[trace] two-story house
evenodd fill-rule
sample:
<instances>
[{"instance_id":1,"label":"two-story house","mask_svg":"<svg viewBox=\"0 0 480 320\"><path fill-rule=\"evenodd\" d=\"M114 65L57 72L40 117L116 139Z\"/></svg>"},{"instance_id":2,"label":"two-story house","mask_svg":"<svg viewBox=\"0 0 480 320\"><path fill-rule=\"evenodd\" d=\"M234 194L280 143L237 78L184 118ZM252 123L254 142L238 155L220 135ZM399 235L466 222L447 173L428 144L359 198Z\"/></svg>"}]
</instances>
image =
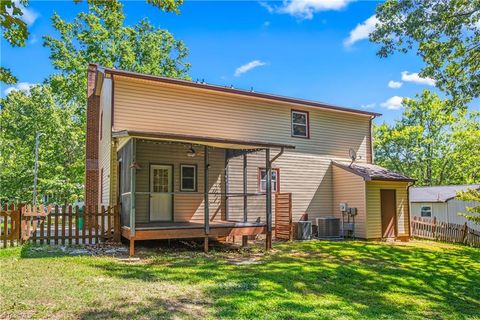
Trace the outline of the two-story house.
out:
<instances>
[{"instance_id":1,"label":"two-story house","mask_svg":"<svg viewBox=\"0 0 480 320\"><path fill-rule=\"evenodd\" d=\"M269 248L275 223L272 214L276 207L291 208L293 220L297 221L307 213L310 220L327 216L341 216L340 202L357 209L355 235L360 238L377 239L389 237L404 238L409 236L408 188L413 180L372 164L372 120L380 114L316 102L219 86L100 67L92 64L88 71L88 88L85 205L121 205L122 236L130 239L132 254L135 240L203 237L207 250L209 237L266 234L266 243ZM357 154L354 164L349 156L353 153ZM292 194L282 199L281 194Z\"/></svg>"}]
</instances>

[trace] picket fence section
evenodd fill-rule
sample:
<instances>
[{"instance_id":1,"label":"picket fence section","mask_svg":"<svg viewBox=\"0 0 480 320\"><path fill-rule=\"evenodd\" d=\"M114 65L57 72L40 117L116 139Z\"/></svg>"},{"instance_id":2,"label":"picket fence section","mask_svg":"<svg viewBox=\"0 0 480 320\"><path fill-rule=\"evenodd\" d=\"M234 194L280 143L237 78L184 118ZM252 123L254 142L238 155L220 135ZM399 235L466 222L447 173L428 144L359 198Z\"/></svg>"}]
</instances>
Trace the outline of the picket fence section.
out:
<instances>
[{"instance_id":1,"label":"picket fence section","mask_svg":"<svg viewBox=\"0 0 480 320\"><path fill-rule=\"evenodd\" d=\"M463 224L464 225L439 221L435 218L432 219L428 218L413 217L411 224L412 237L434 240L455 243L462 243L471 246L480 247L480 232L468 227L467 223Z\"/></svg>"},{"instance_id":2,"label":"picket fence section","mask_svg":"<svg viewBox=\"0 0 480 320\"><path fill-rule=\"evenodd\" d=\"M108 241L120 241L120 230L119 211L117 206L100 207L94 206L72 207L71 205L65 206L36 206L7 204L0 206L0 247L5 248L11 246L15 246L27 242L37 244L53 244L70 245L75 244L79 245L84 244L95 244Z\"/></svg>"}]
</instances>

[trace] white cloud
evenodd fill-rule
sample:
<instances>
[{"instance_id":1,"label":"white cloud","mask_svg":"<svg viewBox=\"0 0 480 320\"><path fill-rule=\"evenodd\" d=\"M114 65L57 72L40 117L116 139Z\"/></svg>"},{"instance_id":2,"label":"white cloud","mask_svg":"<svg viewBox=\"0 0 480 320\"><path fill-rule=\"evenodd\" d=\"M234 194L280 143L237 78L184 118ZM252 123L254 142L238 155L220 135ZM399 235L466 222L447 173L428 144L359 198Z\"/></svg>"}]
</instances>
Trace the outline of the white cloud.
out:
<instances>
[{"instance_id":1,"label":"white cloud","mask_svg":"<svg viewBox=\"0 0 480 320\"><path fill-rule=\"evenodd\" d=\"M4 94L7 95L13 91L24 90L28 91L30 88L30 87L34 85L34 84L26 82L20 82L13 86L9 87L4 90Z\"/></svg>"},{"instance_id":2,"label":"white cloud","mask_svg":"<svg viewBox=\"0 0 480 320\"><path fill-rule=\"evenodd\" d=\"M284 0L281 6L273 6L265 2L260 2L260 5L265 8L266 8L269 13L275 13L288 14L295 17L302 19L312 19L315 12L334 10L340 10L346 7L351 0Z\"/></svg>"},{"instance_id":3,"label":"white cloud","mask_svg":"<svg viewBox=\"0 0 480 320\"><path fill-rule=\"evenodd\" d=\"M365 109L371 109L375 107L376 105L376 103L371 103L369 104L361 105L360 108Z\"/></svg>"},{"instance_id":4,"label":"white cloud","mask_svg":"<svg viewBox=\"0 0 480 320\"><path fill-rule=\"evenodd\" d=\"M23 15L19 17L28 25L32 25L40 15L37 12L30 8L26 8L26 7L19 3L19 0L14 0L15 5L19 8L20 8L23 14ZM7 8L7 12L12 15L12 10L11 8Z\"/></svg>"},{"instance_id":5,"label":"white cloud","mask_svg":"<svg viewBox=\"0 0 480 320\"><path fill-rule=\"evenodd\" d=\"M401 82L399 82L391 80L391 81L388 82L388 87L396 89L402 87L403 83Z\"/></svg>"},{"instance_id":6,"label":"white cloud","mask_svg":"<svg viewBox=\"0 0 480 320\"><path fill-rule=\"evenodd\" d=\"M420 77L418 73L409 73L408 71L405 71L401 72L401 79L406 82L414 82L414 83L427 85L434 86L436 81L434 79L430 78L424 78Z\"/></svg>"},{"instance_id":7,"label":"white cloud","mask_svg":"<svg viewBox=\"0 0 480 320\"><path fill-rule=\"evenodd\" d=\"M403 97L397 96L393 96L381 104L381 106L390 110L397 110L402 108L402 103Z\"/></svg>"},{"instance_id":8,"label":"white cloud","mask_svg":"<svg viewBox=\"0 0 480 320\"><path fill-rule=\"evenodd\" d=\"M264 27L269 27L271 23L270 21L265 21L263 24Z\"/></svg>"},{"instance_id":9,"label":"white cloud","mask_svg":"<svg viewBox=\"0 0 480 320\"><path fill-rule=\"evenodd\" d=\"M266 63L260 60L253 60L241 66L236 69L234 75L237 77L255 68L260 67L266 65Z\"/></svg>"},{"instance_id":10,"label":"white cloud","mask_svg":"<svg viewBox=\"0 0 480 320\"><path fill-rule=\"evenodd\" d=\"M259 4L263 7L270 13L274 13L275 9L275 8L266 2L259 2Z\"/></svg>"},{"instance_id":11,"label":"white cloud","mask_svg":"<svg viewBox=\"0 0 480 320\"><path fill-rule=\"evenodd\" d=\"M375 26L379 21L375 15L373 15L363 22L359 24L351 31L350 32L349 37L344 40L344 44L346 47L350 47L352 45L356 42L366 39L368 39L369 34L375 30Z\"/></svg>"}]
</instances>

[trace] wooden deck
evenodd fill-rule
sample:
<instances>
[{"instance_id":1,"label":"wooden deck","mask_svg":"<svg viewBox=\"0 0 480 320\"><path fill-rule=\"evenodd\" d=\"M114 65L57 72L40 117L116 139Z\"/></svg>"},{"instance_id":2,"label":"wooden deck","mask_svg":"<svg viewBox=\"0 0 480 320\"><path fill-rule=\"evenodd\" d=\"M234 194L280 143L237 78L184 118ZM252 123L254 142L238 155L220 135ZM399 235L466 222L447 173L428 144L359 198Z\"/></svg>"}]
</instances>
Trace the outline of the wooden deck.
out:
<instances>
[{"instance_id":1,"label":"wooden deck","mask_svg":"<svg viewBox=\"0 0 480 320\"><path fill-rule=\"evenodd\" d=\"M154 222L146 224L137 224L135 228L135 235L132 235L130 227L122 227L122 236L130 241L130 254L134 256L134 242L137 240L150 240L173 239L203 238L205 242L204 250L208 252L208 239L213 238L233 236L247 236L252 235L267 234L267 228L266 223L249 223L229 221L215 221L210 223L210 230L208 234L205 233L204 225L202 223L188 222Z\"/></svg>"}]
</instances>

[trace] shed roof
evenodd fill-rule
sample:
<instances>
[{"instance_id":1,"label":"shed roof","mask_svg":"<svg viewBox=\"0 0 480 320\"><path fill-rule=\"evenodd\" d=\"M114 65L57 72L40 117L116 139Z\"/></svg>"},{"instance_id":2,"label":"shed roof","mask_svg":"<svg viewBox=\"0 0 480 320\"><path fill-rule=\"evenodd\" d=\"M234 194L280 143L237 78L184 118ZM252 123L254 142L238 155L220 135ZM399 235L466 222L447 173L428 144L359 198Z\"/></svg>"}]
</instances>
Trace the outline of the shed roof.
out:
<instances>
[{"instance_id":1,"label":"shed roof","mask_svg":"<svg viewBox=\"0 0 480 320\"><path fill-rule=\"evenodd\" d=\"M470 185L451 185L439 186L419 187L415 187L410 189L410 202L446 202L456 197L457 191L465 191L470 188L471 189L480 189L480 185L476 184Z\"/></svg>"},{"instance_id":2,"label":"shed roof","mask_svg":"<svg viewBox=\"0 0 480 320\"><path fill-rule=\"evenodd\" d=\"M202 82L198 82L187 80L145 74L123 70L102 67L95 64L91 64L97 67L99 74L108 74L140 79L155 81L187 87L191 87L213 91L228 93L243 96L265 99L272 101L277 101L287 103L292 103L308 107L314 107L329 110L366 116L374 118L382 115L379 113L365 111L321 102L289 97L266 93L256 92L252 90L245 90L223 86L210 84Z\"/></svg>"},{"instance_id":3,"label":"shed roof","mask_svg":"<svg viewBox=\"0 0 480 320\"><path fill-rule=\"evenodd\" d=\"M359 163L351 163L345 162L333 161L332 163L338 167L348 171L359 176L363 177L365 181L379 180L380 181L395 181L414 182L415 179L406 176L388 169L373 164Z\"/></svg>"}]
</instances>

